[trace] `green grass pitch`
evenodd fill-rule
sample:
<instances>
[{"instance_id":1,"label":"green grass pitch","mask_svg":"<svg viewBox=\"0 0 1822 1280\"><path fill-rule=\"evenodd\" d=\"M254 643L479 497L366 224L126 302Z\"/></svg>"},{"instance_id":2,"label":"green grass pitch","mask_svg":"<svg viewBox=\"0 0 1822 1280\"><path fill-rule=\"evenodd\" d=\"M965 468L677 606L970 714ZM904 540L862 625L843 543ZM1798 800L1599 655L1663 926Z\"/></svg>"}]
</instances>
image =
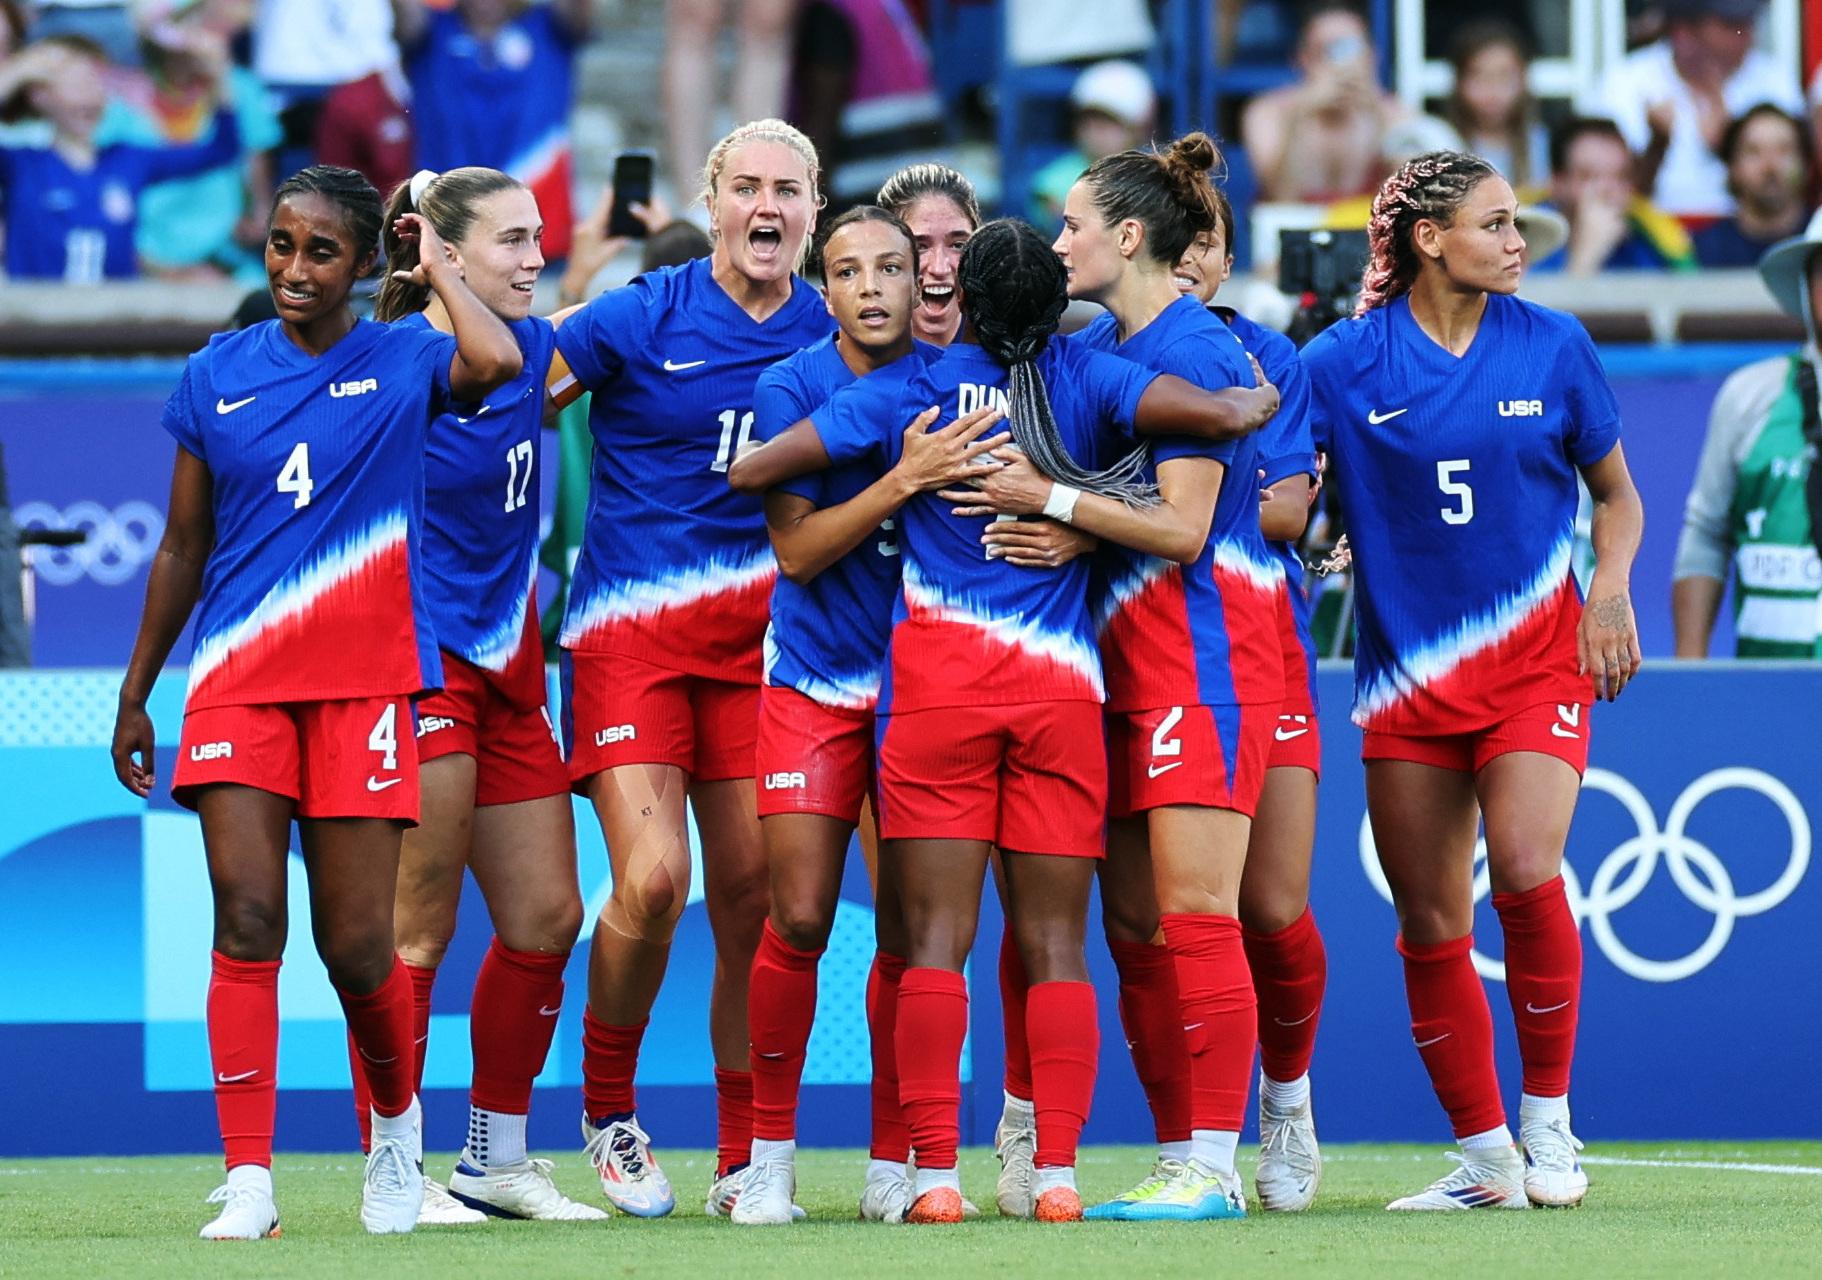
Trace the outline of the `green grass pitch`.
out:
<instances>
[{"instance_id":1,"label":"green grass pitch","mask_svg":"<svg viewBox=\"0 0 1822 1280\"><path fill-rule=\"evenodd\" d=\"M1386 1200L1417 1189L1448 1168L1439 1146L1339 1146L1328 1149L1323 1193L1311 1212L1230 1223L1040 1225L991 1217L994 1164L990 1151L964 1153L963 1186L991 1215L958 1227L888 1227L854 1220L864 1152L801 1152L799 1198L811 1220L788 1228L737 1228L700 1212L711 1168L706 1152L663 1153L679 1195L678 1210L667 1220L569 1224L491 1222L479 1227L427 1229L407 1237L367 1238L357 1222L360 1163L350 1155L280 1156L274 1169L285 1237L260 1243L202 1243L194 1233L211 1212L202 1199L220 1182L220 1165L203 1157L56 1160L0 1163L0 1276L374 1277L378 1280L449 1280L453 1277L788 1277L1111 1276L1312 1276L1552 1278L1717 1275L1813 1277L1822 1273L1822 1142L1606 1146L1588 1152L1593 1189L1580 1210L1393 1215L1382 1210ZM1086 1199L1103 1198L1135 1180L1150 1157L1142 1148L1085 1149L1079 1174ZM592 1178L576 1152L553 1153L564 1189L594 1202ZM433 1176L449 1169L447 1155L427 1162Z\"/></svg>"}]
</instances>

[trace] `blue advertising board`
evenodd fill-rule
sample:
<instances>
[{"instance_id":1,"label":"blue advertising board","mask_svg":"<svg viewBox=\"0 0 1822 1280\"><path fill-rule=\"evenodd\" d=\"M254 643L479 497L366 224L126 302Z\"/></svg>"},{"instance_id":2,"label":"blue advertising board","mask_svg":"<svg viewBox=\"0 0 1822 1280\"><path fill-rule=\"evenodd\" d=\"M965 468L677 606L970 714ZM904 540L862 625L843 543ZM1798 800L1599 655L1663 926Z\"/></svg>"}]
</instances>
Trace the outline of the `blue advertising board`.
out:
<instances>
[{"instance_id":1,"label":"blue advertising board","mask_svg":"<svg viewBox=\"0 0 1822 1280\"><path fill-rule=\"evenodd\" d=\"M1822 964L1822 887L1810 872L1814 820L1822 806L1822 665L1653 664L1618 704L1595 708L1591 769L1569 845L1567 880L1584 936L1586 984L1574 1098L1579 1130L1590 1139L1822 1137L1822 1100L1810 1078L1822 1052L1822 1018L1802 985ZM211 909L197 820L161 795L142 803L114 782L107 755L119 671L0 674L0 1094L14 1101L0 1156L211 1150L215 1134L204 1028ZM1358 733L1345 719L1350 676L1338 667L1320 675L1325 741L1313 901L1327 944L1331 974L1314 1069L1318 1116L1329 1140L1447 1138L1409 1034L1391 913L1365 824ZM282 977L279 1146L295 1150L348 1149L355 1139L339 1005L311 948L301 862L293 866L289 943ZM800 1137L808 1144L864 1144L868 1066L863 997L873 926L865 876L854 859L823 971ZM640 1068L641 1116L663 1145L710 1145L714 1134L706 1011L713 957L697 874ZM435 991L426 1084L431 1147L457 1144L468 1069L467 999L490 932L472 884ZM1088 1141L1143 1141L1150 1123L1118 1030L1111 965L1098 941L1090 956L1101 999L1103 1059ZM557 1148L574 1144L586 945L571 960L563 1019L534 1103L532 1142ZM976 982L964 1091L965 1135L987 1142L999 1108L1001 1035L995 982ZM1501 984L1499 927L1485 900L1483 869L1475 954L1494 1003L1503 1081L1516 1107L1517 1061ZM579 808L579 877L591 920L610 884L597 823ZM160 740L159 775L169 778L181 711L181 672L161 681L151 709ZM988 903L972 972L994 974L1000 919ZM107 1125L71 1125L102 1100Z\"/></svg>"}]
</instances>

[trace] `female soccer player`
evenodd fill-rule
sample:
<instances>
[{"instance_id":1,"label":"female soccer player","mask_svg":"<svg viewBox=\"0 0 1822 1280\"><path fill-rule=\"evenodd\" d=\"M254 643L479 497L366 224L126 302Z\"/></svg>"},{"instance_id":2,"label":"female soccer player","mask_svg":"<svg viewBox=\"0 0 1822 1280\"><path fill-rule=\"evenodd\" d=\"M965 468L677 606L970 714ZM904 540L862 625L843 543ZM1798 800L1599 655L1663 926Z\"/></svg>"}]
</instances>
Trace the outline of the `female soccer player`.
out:
<instances>
[{"instance_id":1,"label":"female soccer player","mask_svg":"<svg viewBox=\"0 0 1822 1280\"><path fill-rule=\"evenodd\" d=\"M983 553L980 526L941 497L920 494L904 507L904 585L897 605L879 721L882 833L898 868L910 942L896 1034L901 1096L918 1160L916 1194L907 1222L957 1222L963 1209L955 1168L957 1060L968 1022L963 968L973 936L983 875L991 847L1002 852L1015 932L1033 983L1026 1012L1036 1097L1038 1218L1057 1222L1081 1217L1072 1164L1095 1073L1094 994L1086 979L1081 938L1105 805L1105 757L1100 735L1101 674L1088 623L1085 564L1037 576ZM1090 473L1071 461L1108 453L1121 428L1245 431L1277 405L1270 388L1238 393L1263 411L1237 422L1229 403L1129 363L1049 341L1067 301L1063 266L1034 231L1020 222L997 222L980 229L963 254L959 278L965 323L961 342L899 387L864 380L748 457L731 482L758 488L835 461L896 452L903 440L880 426L914 407L936 405L965 432L1006 404L1017 440L1058 471L1107 492L1119 492L1133 465ZM1084 510L1105 528L1184 552L1172 522L1108 497L1058 485L1048 514L1068 521Z\"/></svg>"},{"instance_id":2,"label":"female soccer player","mask_svg":"<svg viewBox=\"0 0 1822 1280\"><path fill-rule=\"evenodd\" d=\"M1559 869L1587 755L1590 701L1617 697L1641 665L1628 583L1643 513L1620 447L1618 410L1587 334L1572 317L1514 298L1525 260L1511 187L1482 159L1440 151L1409 160L1378 191L1369 228L1371 254L1355 319L1331 327L1305 348L1315 443L1330 455L1349 529L1358 586L1355 720L1364 726L1368 805L1376 847L1396 905L1413 1037L1462 1148L1459 1168L1391 1209L1451 1209L1576 1204L1587 1192L1567 1102L1580 984L1580 942ZM1496 1076L1489 1005L1472 963L1474 846L1482 818L1524 1076L1518 1153L1507 1127ZM1570 566L1579 471L1593 498L1595 567L1585 606Z\"/></svg>"},{"instance_id":3,"label":"female soccer player","mask_svg":"<svg viewBox=\"0 0 1822 1280\"><path fill-rule=\"evenodd\" d=\"M956 294L956 274L963 248L981 223L978 200L972 183L958 171L936 162L908 166L892 174L878 191L877 205L902 219L912 232L918 256L919 297L912 313L912 337L935 346L947 348L960 332L961 313Z\"/></svg>"},{"instance_id":4,"label":"female soccer player","mask_svg":"<svg viewBox=\"0 0 1822 1280\"><path fill-rule=\"evenodd\" d=\"M816 1005L816 970L834 922L846 852L874 778L874 715L899 579L896 513L915 494L991 470L994 463L965 461L992 446L950 431L925 432L926 420L907 428L900 460L888 472L862 462L799 478L765 494L768 523L782 573L773 591L758 742L759 812L771 882L771 909L753 966L749 1005L755 1120L751 1171L731 1215L738 1224L790 1222L798 1090ZM906 224L877 206L859 206L829 224L819 254L837 333L766 371L755 390L755 437L767 441L824 405L835 392L863 377L902 381L940 353L910 336L919 256ZM910 1200L903 1118L895 1095L876 1108L872 1155L860 1212L870 1220L900 1220ZM901 974L906 940L893 877L876 877L877 972L893 959ZM875 1074L897 1084L892 1044L875 1037Z\"/></svg>"},{"instance_id":5,"label":"female soccer player","mask_svg":"<svg viewBox=\"0 0 1822 1280\"><path fill-rule=\"evenodd\" d=\"M1254 1184L1265 1210L1294 1211L1309 1207L1322 1174L1308 1078L1326 978L1326 954L1308 902L1321 743L1315 703L1315 652L1309 632L1309 603L1296 544L1306 526L1316 472L1309 423L1309 381L1292 341L1224 306L1214 309L1260 364L1282 395L1281 409L1258 435L1262 533L1285 574L1277 609L1285 685L1239 888L1239 917L1256 998L1261 1059L1259 1122L1261 1148ZM1218 226L1211 236L1193 245L1176 267L1178 287L1208 306L1231 270L1234 220L1226 195L1216 188Z\"/></svg>"},{"instance_id":6,"label":"female soccer player","mask_svg":"<svg viewBox=\"0 0 1822 1280\"><path fill-rule=\"evenodd\" d=\"M559 325L553 378L559 404L590 389L595 458L588 523L562 632L571 784L594 804L608 845L614 887L594 930L584 1040L584 1137L610 1203L638 1217L670 1212L675 1198L635 1114L634 1081L638 1052L690 884L685 799L693 806L701 835L708 914L718 948L709 1020L715 1055L720 1149L708 1212L731 1208L752 1148L752 1100L746 1001L749 972L767 910L767 872L757 823L754 778L762 642L775 564L758 498L729 491L725 473L754 426L754 385L766 367L826 337L833 325L821 296L795 274L815 228L818 168L815 152L802 133L778 120L743 124L715 146L704 171L714 250L707 259L650 273L591 302Z\"/></svg>"},{"instance_id":7,"label":"female soccer player","mask_svg":"<svg viewBox=\"0 0 1822 1280\"><path fill-rule=\"evenodd\" d=\"M441 651L444 685L415 708L422 817L403 842L395 917L397 943L413 985L419 1082L427 1050L432 983L455 929L464 868L472 869L497 931L476 978L470 1014L474 1070L467 1141L447 1191L427 1179L423 1223L480 1222L484 1215L561 1220L605 1218L604 1211L571 1201L555 1188L545 1162L528 1160L525 1133L533 1080L543 1067L563 996L563 971L582 919L568 781L546 709L543 653L532 596L539 541L534 468L554 341L551 322L530 315L533 288L544 264L538 203L523 183L498 170L468 166L439 174L423 171L392 194L389 223L415 211L436 228L477 298L509 326L524 358L521 373L477 403L445 409L431 426L427 451L423 570L429 614ZM416 331L448 332L448 308L409 276L419 263L419 244L395 233L386 236L388 276L376 305L376 319Z\"/></svg>"},{"instance_id":8,"label":"female soccer player","mask_svg":"<svg viewBox=\"0 0 1822 1280\"><path fill-rule=\"evenodd\" d=\"M1259 530L1256 439L1220 443L1179 438L1155 442L1156 480L1174 537L1170 555L1129 543L1115 527L1077 520L1105 538L1096 609L1106 673L1111 793L1108 858L1100 865L1105 921L1120 977L1123 1021L1154 1107L1162 1153L1151 1178L1095 1212L1097 1217L1198 1219L1242 1216L1244 1200L1234 1163L1256 1031L1255 1008L1237 914L1238 887L1282 686L1276 608L1281 571L1267 553ZM1098 161L1070 191L1056 248L1069 271L1070 293L1109 308L1071 344L1107 351L1212 388L1251 385L1246 353L1224 324L1176 288L1175 267L1194 238L1219 226L1209 171L1219 156L1207 135L1190 134L1160 153L1130 151ZM1050 481L1022 463L983 483L986 509L1016 513L1048 499ZM1179 1068L1187 1030L1188 1094Z\"/></svg>"},{"instance_id":9,"label":"female soccer player","mask_svg":"<svg viewBox=\"0 0 1822 1280\"><path fill-rule=\"evenodd\" d=\"M123 684L112 752L118 778L139 796L151 793L155 736L144 701L200 595L201 605L172 794L199 813L216 907L208 1027L228 1181L212 1198L223 1212L201 1230L205 1238L256 1238L279 1233L269 1168L276 1089L278 971L286 936L286 871L291 822L296 819L310 888L315 943L340 996L371 1089L373 1142L364 1177L362 1223L371 1232L407 1232L416 1224L422 1192L420 1111L414 1092L411 980L395 951L392 914L402 829L418 817L418 774L409 698L442 681L417 569L427 425L449 400L476 401L520 374L523 359L510 331L470 290L435 230L419 214L405 214L396 230L419 238L423 257L412 278L435 291L454 334L357 321L348 303L352 286L374 266L382 220L380 197L356 171L317 165L297 173L277 190L264 253L278 319L217 337L188 363L162 421L178 442L166 532L153 566L139 633Z\"/></svg>"}]
</instances>

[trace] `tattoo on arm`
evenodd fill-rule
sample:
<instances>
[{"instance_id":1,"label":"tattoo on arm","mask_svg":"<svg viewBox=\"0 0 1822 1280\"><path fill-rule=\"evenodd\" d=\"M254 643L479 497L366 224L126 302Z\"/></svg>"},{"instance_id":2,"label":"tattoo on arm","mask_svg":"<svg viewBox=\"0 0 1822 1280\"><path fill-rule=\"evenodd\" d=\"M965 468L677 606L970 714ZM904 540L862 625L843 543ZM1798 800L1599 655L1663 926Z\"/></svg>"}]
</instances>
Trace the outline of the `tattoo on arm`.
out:
<instances>
[{"instance_id":1,"label":"tattoo on arm","mask_svg":"<svg viewBox=\"0 0 1822 1280\"><path fill-rule=\"evenodd\" d=\"M1625 597L1618 595L1613 595L1592 601L1590 607L1595 623L1603 629L1617 631L1623 636L1630 633L1627 604Z\"/></svg>"}]
</instances>

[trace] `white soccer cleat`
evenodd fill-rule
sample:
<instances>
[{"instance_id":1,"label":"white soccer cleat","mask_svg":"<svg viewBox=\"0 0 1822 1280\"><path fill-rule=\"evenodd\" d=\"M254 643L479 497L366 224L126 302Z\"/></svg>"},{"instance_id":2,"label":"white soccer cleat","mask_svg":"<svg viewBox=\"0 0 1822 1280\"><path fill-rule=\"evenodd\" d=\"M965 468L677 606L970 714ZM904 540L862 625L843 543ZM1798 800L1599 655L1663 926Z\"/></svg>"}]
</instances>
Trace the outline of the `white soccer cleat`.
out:
<instances>
[{"instance_id":1,"label":"white soccer cleat","mask_svg":"<svg viewBox=\"0 0 1822 1280\"><path fill-rule=\"evenodd\" d=\"M712 1217L731 1216L743 1193L754 1167L750 1164L714 1179L704 1205L705 1214ZM807 1212L793 1203L789 1209L793 1220L807 1219Z\"/></svg>"},{"instance_id":2,"label":"white soccer cleat","mask_svg":"<svg viewBox=\"0 0 1822 1280\"><path fill-rule=\"evenodd\" d=\"M450 1180L450 1194L458 1207L482 1220L489 1215L515 1219L547 1221L601 1221L611 1216L603 1210L571 1200L556 1187L551 1176L553 1165L550 1160L532 1159L500 1168L484 1169L464 1159L458 1162Z\"/></svg>"},{"instance_id":3,"label":"white soccer cleat","mask_svg":"<svg viewBox=\"0 0 1822 1280\"><path fill-rule=\"evenodd\" d=\"M229 1172L227 1182L208 1195L206 1203L223 1205L222 1211L199 1231L200 1238L214 1240L252 1240L279 1237L282 1233L272 1193L269 1171L261 1166L238 1166Z\"/></svg>"},{"instance_id":4,"label":"white soccer cleat","mask_svg":"<svg viewBox=\"0 0 1822 1280\"><path fill-rule=\"evenodd\" d=\"M1260 1154L1254 1182L1260 1206L1269 1212L1297 1212L1308 1208L1315 1198L1321 1180L1322 1162L1313 1121L1313 1107L1308 1098L1298 1107L1285 1112L1268 1107L1262 1097L1259 1108Z\"/></svg>"},{"instance_id":5,"label":"white soccer cleat","mask_svg":"<svg viewBox=\"0 0 1822 1280\"><path fill-rule=\"evenodd\" d=\"M887 1174L869 1177L864 1184L859 1203L859 1213L862 1220L901 1224L912 1200L914 1186L909 1176Z\"/></svg>"},{"instance_id":6,"label":"white soccer cleat","mask_svg":"<svg viewBox=\"0 0 1822 1280\"><path fill-rule=\"evenodd\" d=\"M747 1166L737 1198L727 1214L734 1223L742 1225L788 1225L794 1220L795 1163L787 1159L769 1159Z\"/></svg>"},{"instance_id":7,"label":"white soccer cleat","mask_svg":"<svg viewBox=\"0 0 1822 1280\"><path fill-rule=\"evenodd\" d=\"M377 1114L372 1133L372 1147L365 1166L362 1195L361 1220L365 1229L372 1234L410 1233L417 1224L424 1196L424 1181L420 1164L422 1115L419 1102L414 1095L410 1109L405 1115L411 1127L408 1131L385 1134Z\"/></svg>"},{"instance_id":8,"label":"white soccer cleat","mask_svg":"<svg viewBox=\"0 0 1822 1280\"><path fill-rule=\"evenodd\" d=\"M1035 1213L1034 1166L1036 1142L1035 1121L1028 1110L1016 1117L1009 1106L1003 1113L995 1134L995 1152L1001 1166L996 1189L996 1200L1002 1216L1031 1219Z\"/></svg>"},{"instance_id":9,"label":"white soccer cleat","mask_svg":"<svg viewBox=\"0 0 1822 1280\"><path fill-rule=\"evenodd\" d=\"M1573 1207L1580 1204L1587 1193L1589 1181L1576 1156L1584 1145L1571 1132L1567 1118L1525 1121L1521 1116L1520 1139L1524 1162L1523 1190L1532 1204L1549 1207Z\"/></svg>"},{"instance_id":10,"label":"white soccer cleat","mask_svg":"<svg viewBox=\"0 0 1822 1280\"><path fill-rule=\"evenodd\" d=\"M1386 1207L1391 1210L1447 1211L1475 1209L1527 1209L1529 1205L1524 1186L1524 1165L1516 1148L1507 1146L1482 1148L1447 1153L1459 1163L1457 1168L1419 1193L1395 1200Z\"/></svg>"},{"instance_id":11,"label":"white soccer cleat","mask_svg":"<svg viewBox=\"0 0 1822 1280\"><path fill-rule=\"evenodd\" d=\"M418 1226L455 1226L480 1224L486 1220L486 1215L454 1198L443 1185L427 1177L423 1181L424 1192L417 1221Z\"/></svg>"},{"instance_id":12,"label":"white soccer cleat","mask_svg":"<svg viewBox=\"0 0 1822 1280\"><path fill-rule=\"evenodd\" d=\"M593 1165L600 1179L603 1194L613 1207L632 1216L659 1217L669 1214L675 1208L675 1199L670 1183L655 1159L648 1136L633 1118L613 1121L598 1130L585 1114L582 1121L582 1132L585 1139L584 1153Z\"/></svg>"}]
</instances>

